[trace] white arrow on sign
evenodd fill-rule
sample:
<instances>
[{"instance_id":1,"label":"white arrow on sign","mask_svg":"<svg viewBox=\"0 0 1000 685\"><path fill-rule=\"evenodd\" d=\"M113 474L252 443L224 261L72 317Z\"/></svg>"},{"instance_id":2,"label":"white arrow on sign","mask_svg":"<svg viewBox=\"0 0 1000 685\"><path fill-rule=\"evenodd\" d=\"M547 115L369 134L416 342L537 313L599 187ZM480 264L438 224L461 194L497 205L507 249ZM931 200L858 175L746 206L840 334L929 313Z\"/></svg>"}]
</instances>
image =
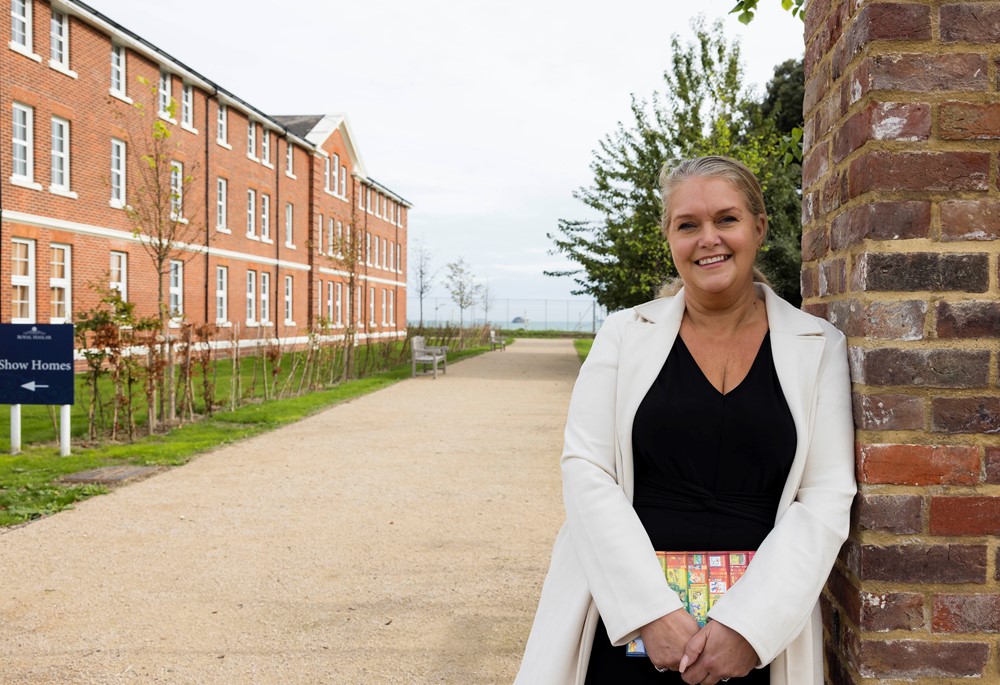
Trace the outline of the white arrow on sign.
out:
<instances>
[{"instance_id":1,"label":"white arrow on sign","mask_svg":"<svg viewBox=\"0 0 1000 685\"><path fill-rule=\"evenodd\" d=\"M25 388L30 391L34 392L37 388L47 388L50 386L41 384L37 384L33 381L29 382L21 385L21 387Z\"/></svg>"}]
</instances>

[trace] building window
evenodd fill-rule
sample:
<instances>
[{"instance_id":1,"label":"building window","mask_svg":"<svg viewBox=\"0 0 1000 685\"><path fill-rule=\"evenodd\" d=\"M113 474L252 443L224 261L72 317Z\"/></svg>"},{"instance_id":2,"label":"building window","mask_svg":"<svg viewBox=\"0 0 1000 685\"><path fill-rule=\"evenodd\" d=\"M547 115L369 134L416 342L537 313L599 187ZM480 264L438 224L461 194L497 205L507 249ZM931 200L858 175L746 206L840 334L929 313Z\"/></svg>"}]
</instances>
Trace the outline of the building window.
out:
<instances>
[{"instance_id":1,"label":"building window","mask_svg":"<svg viewBox=\"0 0 1000 685\"><path fill-rule=\"evenodd\" d=\"M389 302L388 309L389 309L388 316L388 321L390 325L395 325L394 305L394 291L388 291Z\"/></svg>"},{"instance_id":2,"label":"building window","mask_svg":"<svg viewBox=\"0 0 1000 685\"><path fill-rule=\"evenodd\" d=\"M217 114L217 143L228 146L227 140L228 136L228 107L220 102Z\"/></svg>"},{"instance_id":3,"label":"building window","mask_svg":"<svg viewBox=\"0 0 1000 685\"><path fill-rule=\"evenodd\" d=\"M269 166L271 162L270 147L270 142L271 138L270 131L267 129L262 127L261 156L263 163Z\"/></svg>"},{"instance_id":4,"label":"building window","mask_svg":"<svg viewBox=\"0 0 1000 685\"><path fill-rule=\"evenodd\" d=\"M368 293L369 299L368 303L369 315L369 323L372 327L376 324L375 315L375 287L369 287L369 291Z\"/></svg>"},{"instance_id":5,"label":"building window","mask_svg":"<svg viewBox=\"0 0 1000 685\"><path fill-rule=\"evenodd\" d=\"M126 54L124 46L112 44L111 51L111 66L110 89L112 93L121 97L126 97Z\"/></svg>"},{"instance_id":6,"label":"building window","mask_svg":"<svg viewBox=\"0 0 1000 685\"><path fill-rule=\"evenodd\" d=\"M331 281L327 281L327 322L332 325L334 318L334 283Z\"/></svg>"},{"instance_id":7,"label":"building window","mask_svg":"<svg viewBox=\"0 0 1000 685\"><path fill-rule=\"evenodd\" d=\"M384 237L381 241L382 245L382 269L388 269L389 267L388 260L387 241Z\"/></svg>"},{"instance_id":8,"label":"building window","mask_svg":"<svg viewBox=\"0 0 1000 685\"><path fill-rule=\"evenodd\" d=\"M227 190L228 184L227 179L218 176L217 181L217 197L216 208L217 230L224 232L228 232L227 223Z\"/></svg>"},{"instance_id":9,"label":"building window","mask_svg":"<svg viewBox=\"0 0 1000 685\"><path fill-rule=\"evenodd\" d=\"M111 195L110 201L111 205L121 208L125 206L126 202L126 144L124 141L112 138L111 145L111 166L110 173Z\"/></svg>"},{"instance_id":10,"label":"building window","mask_svg":"<svg viewBox=\"0 0 1000 685\"><path fill-rule=\"evenodd\" d=\"M394 253L395 243L391 242L388 244L389 250L388 263L388 267L391 271L395 269L395 264Z\"/></svg>"},{"instance_id":11,"label":"building window","mask_svg":"<svg viewBox=\"0 0 1000 685\"><path fill-rule=\"evenodd\" d=\"M228 321L228 268L224 266L217 266L216 271L216 323L224 323Z\"/></svg>"},{"instance_id":12,"label":"building window","mask_svg":"<svg viewBox=\"0 0 1000 685\"><path fill-rule=\"evenodd\" d=\"M339 244L335 236L335 220L331 217L328 222L328 234L327 238L328 246L327 250L328 254L333 255L339 250Z\"/></svg>"},{"instance_id":13,"label":"building window","mask_svg":"<svg viewBox=\"0 0 1000 685\"><path fill-rule=\"evenodd\" d=\"M270 323L270 301L269 297L270 289L270 273L265 272L261 272L260 277L260 319L261 323Z\"/></svg>"},{"instance_id":14,"label":"building window","mask_svg":"<svg viewBox=\"0 0 1000 685\"><path fill-rule=\"evenodd\" d=\"M14 238L12 242L12 262L11 277L12 293L11 302L12 308L11 323L35 323L35 240Z\"/></svg>"},{"instance_id":15,"label":"building window","mask_svg":"<svg viewBox=\"0 0 1000 685\"><path fill-rule=\"evenodd\" d=\"M127 300L127 253L115 251L110 252L110 263L109 290L117 291L122 301Z\"/></svg>"},{"instance_id":16,"label":"building window","mask_svg":"<svg viewBox=\"0 0 1000 685\"><path fill-rule=\"evenodd\" d=\"M193 128L194 112L193 114L194 100L193 86L189 84L184 84L182 94L182 125L188 128Z\"/></svg>"},{"instance_id":17,"label":"building window","mask_svg":"<svg viewBox=\"0 0 1000 685\"><path fill-rule=\"evenodd\" d=\"M371 239L372 237L370 233L366 232L365 262L368 266L372 264L372 258L371 260L372 252Z\"/></svg>"},{"instance_id":18,"label":"building window","mask_svg":"<svg viewBox=\"0 0 1000 685\"><path fill-rule=\"evenodd\" d=\"M53 116L51 132L51 190L68 193L70 186L70 126L67 120Z\"/></svg>"},{"instance_id":19,"label":"building window","mask_svg":"<svg viewBox=\"0 0 1000 685\"><path fill-rule=\"evenodd\" d=\"M366 210L369 214L373 213L372 204L372 198L371 187L365 187L365 198Z\"/></svg>"},{"instance_id":20,"label":"building window","mask_svg":"<svg viewBox=\"0 0 1000 685\"><path fill-rule=\"evenodd\" d=\"M256 309L256 272L252 270L248 270L246 276L246 323L251 324L255 323Z\"/></svg>"},{"instance_id":21,"label":"building window","mask_svg":"<svg viewBox=\"0 0 1000 685\"><path fill-rule=\"evenodd\" d=\"M11 0L11 47L30 54L33 48L32 33L32 0Z\"/></svg>"},{"instance_id":22,"label":"building window","mask_svg":"<svg viewBox=\"0 0 1000 685\"><path fill-rule=\"evenodd\" d=\"M169 313L171 317L176 318L183 317L183 262L178 260L171 260L169 270Z\"/></svg>"},{"instance_id":23,"label":"building window","mask_svg":"<svg viewBox=\"0 0 1000 685\"><path fill-rule=\"evenodd\" d=\"M247 140L247 156L252 159L256 160L256 124L252 121L248 119Z\"/></svg>"},{"instance_id":24,"label":"building window","mask_svg":"<svg viewBox=\"0 0 1000 685\"><path fill-rule=\"evenodd\" d=\"M256 191L252 189L247 189L246 221L246 233L247 237L254 238L256 234L255 224L256 220Z\"/></svg>"},{"instance_id":25,"label":"building window","mask_svg":"<svg viewBox=\"0 0 1000 685\"><path fill-rule=\"evenodd\" d=\"M293 146L289 142L286 149L286 175L294 177L293 162L294 153L293 152Z\"/></svg>"},{"instance_id":26,"label":"building window","mask_svg":"<svg viewBox=\"0 0 1000 685\"><path fill-rule=\"evenodd\" d=\"M167 72L161 71L159 76L158 99L159 115L165 118L171 119L172 100L171 93L171 75Z\"/></svg>"},{"instance_id":27,"label":"building window","mask_svg":"<svg viewBox=\"0 0 1000 685\"><path fill-rule=\"evenodd\" d=\"M362 188L358 188L358 205L359 209L364 209L364 196L365 190L363 186Z\"/></svg>"},{"instance_id":28,"label":"building window","mask_svg":"<svg viewBox=\"0 0 1000 685\"><path fill-rule=\"evenodd\" d=\"M171 193L170 197L171 201L171 218L174 220L182 220L183 216L183 188L184 184L183 169L183 165L179 162L171 161L170 185Z\"/></svg>"},{"instance_id":29,"label":"building window","mask_svg":"<svg viewBox=\"0 0 1000 685\"><path fill-rule=\"evenodd\" d=\"M317 228L317 238L316 240L317 252L321 254L324 252L323 230L324 228L324 218L322 214L318 215Z\"/></svg>"},{"instance_id":30,"label":"building window","mask_svg":"<svg viewBox=\"0 0 1000 685\"><path fill-rule=\"evenodd\" d=\"M338 181L340 174L340 163L339 154L334 154L332 164L332 175L330 191L335 194L338 192Z\"/></svg>"},{"instance_id":31,"label":"building window","mask_svg":"<svg viewBox=\"0 0 1000 685\"><path fill-rule=\"evenodd\" d=\"M380 219L382 215L380 209L380 204L381 195L377 192L375 196L374 211L374 215Z\"/></svg>"},{"instance_id":32,"label":"building window","mask_svg":"<svg viewBox=\"0 0 1000 685\"><path fill-rule=\"evenodd\" d=\"M294 247L293 237L293 205L290 203L286 203L285 208L285 246Z\"/></svg>"},{"instance_id":33,"label":"building window","mask_svg":"<svg viewBox=\"0 0 1000 685\"><path fill-rule=\"evenodd\" d=\"M381 310L381 316L382 318L381 323L384 327L387 323L388 291L384 288L382 289Z\"/></svg>"},{"instance_id":34,"label":"building window","mask_svg":"<svg viewBox=\"0 0 1000 685\"><path fill-rule=\"evenodd\" d=\"M326 192L332 192L331 171L331 161L329 157L324 157L324 188Z\"/></svg>"},{"instance_id":35,"label":"building window","mask_svg":"<svg viewBox=\"0 0 1000 685\"><path fill-rule=\"evenodd\" d=\"M362 286L358 286L356 290L356 301L357 323L359 326L363 324L363 301L362 303L363 295L363 290Z\"/></svg>"},{"instance_id":36,"label":"building window","mask_svg":"<svg viewBox=\"0 0 1000 685\"><path fill-rule=\"evenodd\" d=\"M347 193L346 186L346 168L342 166L340 170L340 196L346 198Z\"/></svg>"},{"instance_id":37,"label":"building window","mask_svg":"<svg viewBox=\"0 0 1000 685\"><path fill-rule=\"evenodd\" d=\"M261 239L268 242L271 240L270 231L270 195L261 193Z\"/></svg>"},{"instance_id":38,"label":"building window","mask_svg":"<svg viewBox=\"0 0 1000 685\"><path fill-rule=\"evenodd\" d=\"M285 276L284 283L284 324L289 325L294 323L293 314L293 276Z\"/></svg>"},{"instance_id":39,"label":"building window","mask_svg":"<svg viewBox=\"0 0 1000 685\"><path fill-rule=\"evenodd\" d=\"M13 114L12 121L13 131L12 135L13 147L12 174L13 180L29 183L33 182L33 110L30 106L13 103Z\"/></svg>"},{"instance_id":40,"label":"building window","mask_svg":"<svg viewBox=\"0 0 1000 685\"><path fill-rule=\"evenodd\" d=\"M338 327L343 325L343 311L342 304L343 288L342 283L335 283L335 322Z\"/></svg>"},{"instance_id":41,"label":"building window","mask_svg":"<svg viewBox=\"0 0 1000 685\"><path fill-rule=\"evenodd\" d=\"M67 15L53 8L51 16L50 33L50 65L63 70L69 70L69 19Z\"/></svg>"},{"instance_id":42,"label":"building window","mask_svg":"<svg viewBox=\"0 0 1000 685\"><path fill-rule=\"evenodd\" d=\"M376 235L374 238L373 253L373 263L376 268L380 267L379 248L379 239Z\"/></svg>"}]
</instances>

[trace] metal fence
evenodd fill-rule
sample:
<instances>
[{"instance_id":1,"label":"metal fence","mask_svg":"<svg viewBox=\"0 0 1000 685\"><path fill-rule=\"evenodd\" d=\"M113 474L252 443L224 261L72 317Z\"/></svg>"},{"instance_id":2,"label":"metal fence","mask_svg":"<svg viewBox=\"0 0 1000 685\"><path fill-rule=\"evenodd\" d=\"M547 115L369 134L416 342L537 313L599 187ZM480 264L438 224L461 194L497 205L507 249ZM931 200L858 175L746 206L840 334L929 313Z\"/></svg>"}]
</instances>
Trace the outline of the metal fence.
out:
<instances>
[{"instance_id":1,"label":"metal fence","mask_svg":"<svg viewBox=\"0 0 1000 685\"><path fill-rule=\"evenodd\" d=\"M494 298L487 310L481 303L461 313L457 305L448 297L425 297L423 301L423 323L427 326L456 325L461 322L468 326L489 324L498 329L555 330L574 332L596 332L607 315L606 309L593 300L579 299L550 299ZM407 318L409 326L416 326L420 321L420 298L407 298Z\"/></svg>"}]
</instances>

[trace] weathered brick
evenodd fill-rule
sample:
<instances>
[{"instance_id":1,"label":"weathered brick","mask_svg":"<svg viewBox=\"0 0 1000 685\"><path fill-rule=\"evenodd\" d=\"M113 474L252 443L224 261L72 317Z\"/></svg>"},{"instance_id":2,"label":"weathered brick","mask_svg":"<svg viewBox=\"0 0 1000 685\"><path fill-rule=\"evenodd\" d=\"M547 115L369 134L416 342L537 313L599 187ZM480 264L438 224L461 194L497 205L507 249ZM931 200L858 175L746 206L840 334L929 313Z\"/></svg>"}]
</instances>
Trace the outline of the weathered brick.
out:
<instances>
[{"instance_id":1,"label":"weathered brick","mask_svg":"<svg viewBox=\"0 0 1000 685\"><path fill-rule=\"evenodd\" d=\"M853 553L858 556L855 562L857 569L849 567L861 581L891 581L903 583L942 583L947 584L984 583L986 578L986 557L987 547L983 545L944 545L911 544L889 546L857 545Z\"/></svg>"},{"instance_id":2,"label":"weathered brick","mask_svg":"<svg viewBox=\"0 0 1000 685\"><path fill-rule=\"evenodd\" d=\"M829 213L840 207L843 202L846 198L846 175L834 169L827 177L822 187L822 209L824 213Z\"/></svg>"},{"instance_id":3,"label":"weathered brick","mask_svg":"<svg viewBox=\"0 0 1000 685\"><path fill-rule=\"evenodd\" d=\"M857 428L864 430L918 430L924 428L924 401L921 397L906 395L866 395L855 394L853 403L855 424Z\"/></svg>"},{"instance_id":4,"label":"weathered brick","mask_svg":"<svg viewBox=\"0 0 1000 685\"><path fill-rule=\"evenodd\" d=\"M1000 434L1000 397L956 398L933 398L931 409L931 421L932 431L943 433Z\"/></svg>"},{"instance_id":5,"label":"weathered brick","mask_svg":"<svg viewBox=\"0 0 1000 685\"><path fill-rule=\"evenodd\" d=\"M1000 239L1000 201L980 200L947 200L940 203L942 233L941 240L946 241L993 240Z\"/></svg>"},{"instance_id":6,"label":"weathered brick","mask_svg":"<svg viewBox=\"0 0 1000 685\"><path fill-rule=\"evenodd\" d=\"M869 530L900 534L914 534L923 531L922 513L923 501L919 495L879 495L863 493L856 497L852 509L852 517L855 527L861 530Z\"/></svg>"},{"instance_id":7,"label":"weathered brick","mask_svg":"<svg viewBox=\"0 0 1000 685\"><path fill-rule=\"evenodd\" d=\"M860 662L859 672L863 678L952 678L981 676L987 664L990 653L990 645L982 642L931 642L919 640L891 640L885 641L863 640L860 647Z\"/></svg>"},{"instance_id":8,"label":"weathered brick","mask_svg":"<svg viewBox=\"0 0 1000 685\"><path fill-rule=\"evenodd\" d=\"M984 460L985 468L985 482L991 484L1000 484L1000 447L987 447L985 450L985 456Z\"/></svg>"},{"instance_id":9,"label":"weathered brick","mask_svg":"<svg viewBox=\"0 0 1000 685\"><path fill-rule=\"evenodd\" d=\"M826 231L824 227L802 232L802 261L813 261L821 258L826 255L829 249L829 239Z\"/></svg>"},{"instance_id":10,"label":"weathered brick","mask_svg":"<svg viewBox=\"0 0 1000 685\"><path fill-rule=\"evenodd\" d=\"M807 152L804 158L802 166L802 179L803 187L807 187L811 186L824 175L829 171L829 151L827 143L821 142Z\"/></svg>"},{"instance_id":11,"label":"weathered brick","mask_svg":"<svg viewBox=\"0 0 1000 685\"><path fill-rule=\"evenodd\" d=\"M855 623L860 622L861 610L861 595L857 587L840 568L835 566L827 581L827 588L832 596L839 604L845 616Z\"/></svg>"},{"instance_id":12,"label":"weathered brick","mask_svg":"<svg viewBox=\"0 0 1000 685\"><path fill-rule=\"evenodd\" d=\"M803 298L815 297L818 292L818 267L812 266L804 265L802 269L800 280L801 280L801 292Z\"/></svg>"},{"instance_id":13,"label":"weathered brick","mask_svg":"<svg viewBox=\"0 0 1000 685\"><path fill-rule=\"evenodd\" d=\"M931 127L931 111L928 103L908 103L880 102L872 103L845 122L834 137L833 158L836 163L852 152L863 146L867 141L878 140L916 141L929 139Z\"/></svg>"},{"instance_id":14,"label":"weathered brick","mask_svg":"<svg viewBox=\"0 0 1000 685\"><path fill-rule=\"evenodd\" d=\"M936 54L914 53L879 54L862 60L849 76L842 79L842 97L847 105L857 102L870 93L881 91L902 91L908 93L966 92L980 92L988 89L988 59L986 55L971 53L952 53Z\"/></svg>"},{"instance_id":15,"label":"weathered brick","mask_svg":"<svg viewBox=\"0 0 1000 685\"><path fill-rule=\"evenodd\" d=\"M993 633L1000 632L1000 595L990 594L943 594L934 596L932 615L932 631L939 633Z\"/></svg>"},{"instance_id":16,"label":"weathered brick","mask_svg":"<svg viewBox=\"0 0 1000 685\"><path fill-rule=\"evenodd\" d=\"M853 337L862 336L876 339L917 340L922 338L927 309L927 302L920 300L860 303L856 300L842 300L831 303L830 314L830 321L847 335Z\"/></svg>"},{"instance_id":17,"label":"weathered brick","mask_svg":"<svg viewBox=\"0 0 1000 685\"><path fill-rule=\"evenodd\" d=\"M989 257L983 253L864 253L858 257L853 270L855 290L864 291L933 291L986 292L989 284Z\"/></svg>"},{"instance_id":18,"label":"weathered brick","mask_svg":"<svg viewBox=\"0 0 1000 685\"><path fill-rule=\"evenodd\" d=\"M835 251L846 249L867 239L878 240L893 240L928 237L931 215L931 203L926 201L877 201L856 206L838 215L832 223L830 245Z\"/></svg>"},{"instance_id":19,"label":"weathered brick","mask_svg":"<svg viewBox=\"0 0 1000 685\"><path fill-rule=\"evenodd\" d=\"M1000 535L1000 497L980 496L936 496L931 498L929 516L929 531L935 535Z\"/></svg>"},{"instance_id":20,"label":"weathered brick","mask_svg":"<svg viewBox=\"0 0 1000 685\"><path fill-rule=\"evenodd\" d=\"M929 191L988 190L990 154L986 152L900 152L876 151L863 154L851 162L848 172L849 196L853 198L872 191Z\"/></svg>"},{"instance_id":21,"label":"weathered brick","mask_svg":"<svg viewBox=\"0 0 1000 685\"><path fill-rule=\"evenodd\" d=\"M943 5L940 10L940 34L942 42L1000 43L1000 7L995 3L956 3Z\"/></svg>"},{"instance_id":22,"label":"weathered brick","mask_svg":"<svg viewBox=\"0 0 1000 685\"><path fill-rule=\"evenodd\" d=\"M816 31L826 25L826 21L832 0L813 0L806 5L806 10L804 18L804 35L806 42L810 41Z\"/></svg>"},{"instance_id":23,"label":"weathered brick","mask_svg":"<svg viewBox=\"0 0 1000 685\"><path fill-rule=\"evenodd\" d=\"M980 474L980 456L978 447L963 446L899 445L895 444L862 444L859 448L857 474L859 482L908 485L970 485L978 482Z\"/></svg>"},{"instance_id":24,"label":"weathered brick","mask_svg":"<svg viewBox=\"0 0 1000 685\"><path fill-rule=\"evenodd\" d=\"M810 226L816 219L816 213L819 207L818 191L804 192L802 198L802 213L801 220L804 227Z\"/></svg>"},{"instance_id":25,"label":"weathered brick","mask_svg":"<svg viewBox=\"0 0 1000 685\"><path fill-rule=\"evenodd\" d=\"M931 36L931 25L930 8L923 5L887 3L865 5L857 14L845 35L846 49L850 55L858 54L874 40L928 40Z\"/></svg>"},{"instance_id":26,"label":"weathered brick","mask_svg":"<svg viewBox=\"0 0 1000 685\"><path fill-rule=\"evenodd\" d=\"M831 84L830 79L830 67L829 62L823 62L808 72L805 82L803 101L803 111L807 116L826 94L830 88Z\"/></svg>"},{"instance_id":27,"label":"weathered brick","mask_svg":"<svg viewBox=\"0 0 1000 685\"><path fill-rule=\"evenodd\" d=\"M921 630L924 626L924 596L918 593L892 592L879 593L863 592L861 596L861 614L858 626L864 630L875 632L886 632L892 630Z\"/></svg>"},{"instance_id":28,"label":"weathered brick","mask_svg":"<svg viewBox=\"0 0 1000 685\"><path fill-rule=\"evenodd\" d=\"M895 348L876 348L857 352L852 372L861 375L854 378L855 382L869 385L950 388L983 388L988 382L990 354L988 350L903 350Z\"/></svg>"},{"instance_id":29,"label":"weathered brick","mask_svg":"<svg viewBox=\"0 0 1000 685\"><path fill-rule=\"evenodd\" d=\"M846 258L837 258L820 262L819 267L819 296L837 295L845 292L847 284Z\"/></svg>"},{"instance_id":30,"label":"weathered brick","mask_svg":"<svg viewBox=\"0 0 1000 685\"><path fill-rule=\"evenodd\" d=\"M818 303L810 303L802 305L803 312L804 311L819 318L826 319L828 318L828 305L824 302L820 302Z\"/></svg>"},{"instance_id":31,"label":"weathered brick","mask_svg":"<svg viewBox=\"0 0 1000 685\"><path fill-rule=\"evenodd\" d=\"M947 102L941 105L939 109L938 122L938 134L942 139L963 140L988 140L1000 138L1000 103L981 104L977 103Z\"/></svg>"},{"instance_id":32,"label":"weathered brick","mask_svg":"<svg viewBox=\"0 0 1000 685\"><path fill-rule=\"evenodd\" d=\"M937 334L939 338L959 338L1000 337L1000 302L994 301L964 301L962 302L939 302L937 309Z\"/></svg>"}]
</instances>

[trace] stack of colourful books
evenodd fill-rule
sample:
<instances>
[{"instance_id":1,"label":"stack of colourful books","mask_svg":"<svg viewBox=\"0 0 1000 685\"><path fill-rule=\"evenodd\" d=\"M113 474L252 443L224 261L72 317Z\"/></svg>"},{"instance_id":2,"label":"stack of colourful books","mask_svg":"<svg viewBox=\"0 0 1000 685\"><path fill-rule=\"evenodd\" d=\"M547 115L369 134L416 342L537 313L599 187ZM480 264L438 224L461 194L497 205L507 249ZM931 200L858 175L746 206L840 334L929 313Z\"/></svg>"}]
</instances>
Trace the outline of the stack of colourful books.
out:
<instances>
[{"instance_id":1,"label":"stack of colourful books","mask_svg":"<svg viewBox=\"0 0 1000 685\"><path fill-rule=\"evenodd\" d=\"M745 572L754 555L752 551L734 552L657 552L668 586L678 594L686 609L695 619L700 627L705 625L709 611L715 603ZM636 638L626 646L627 656L647 656L641 638Z\"/></svg>"}]
</instances>

